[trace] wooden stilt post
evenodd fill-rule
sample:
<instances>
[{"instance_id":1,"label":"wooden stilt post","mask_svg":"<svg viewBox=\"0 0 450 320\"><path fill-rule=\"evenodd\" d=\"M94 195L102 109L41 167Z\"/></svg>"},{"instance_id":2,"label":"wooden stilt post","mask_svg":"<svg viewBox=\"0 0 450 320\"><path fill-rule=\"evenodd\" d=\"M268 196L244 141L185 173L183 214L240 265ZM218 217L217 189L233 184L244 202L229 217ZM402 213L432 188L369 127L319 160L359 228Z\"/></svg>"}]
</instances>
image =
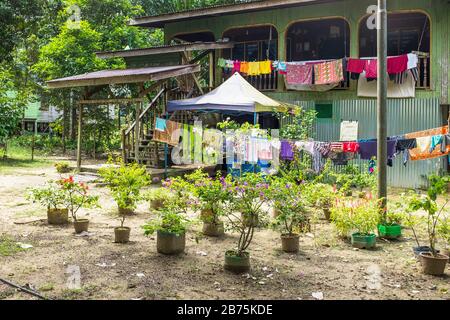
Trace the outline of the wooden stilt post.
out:
<instances>
[{"instance_id":1,"label":"wooden stilt post","mask_svg":"<svg viewBox=\"0 0 450 320\"><path fill-rule=\"evenodd\" d=\"M378 0L377 43L378 41L378 67L377 110L377 128L378 148L377 152L378 164L378 198L380 200L380 211L384 214L387 209L387 15L386 0Z\"/></svg>"},{"instance_id":2,"label":"wooden stilt post","mask_svg":"<svg viewBox=\"0 0 450 320\"><path fill-rule=\"evenodd\" d=\"M140 134L140 120L139 120L141 112L141 105L142 104L138 103L136 105L136 113L135 132L135 159L136 163L139 163L139 158L140 160L139 154Z\"/></svg>"},{"instance_id":3,"label":"wooden stilt post","mask_svg":"<svg viewBox=\"0 0 450 320\"><path fill-rule=\"evenodd\" d=\"M77 168L80 172L81 168L81 164L82 162L81 155L82 134L82 128L83 112L83 108L82 104L79 104L78 109L78 132L77 151Z\"/></svg>"}]
</instances>

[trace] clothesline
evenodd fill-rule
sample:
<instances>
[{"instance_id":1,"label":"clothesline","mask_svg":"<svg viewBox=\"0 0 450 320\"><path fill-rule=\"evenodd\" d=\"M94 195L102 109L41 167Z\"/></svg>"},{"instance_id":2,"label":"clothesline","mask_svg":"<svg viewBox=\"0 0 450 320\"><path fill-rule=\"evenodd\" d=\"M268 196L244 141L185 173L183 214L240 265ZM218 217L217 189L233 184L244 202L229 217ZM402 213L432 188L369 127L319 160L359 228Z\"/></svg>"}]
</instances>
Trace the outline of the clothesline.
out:
<instances>
[{"instance_id":1,"label":"clothesline","mask_svg":"<svg viewBox=\"0 0 450 320\"><path fill-rule=\"evenodd\" d=\"M221 134L209 129L195 130L192 125L178 123L160 118L155 118L155 132L153 140L159 142L177 146L182 138L183 150L189 150L187 158L191 158L195 149L203 150L203 159L210 161L216 161L219 155L232 150L233 154L237 154L236 161L245 162L256 163L260 160L265 161L271 161L276 155L275 151L279 151L279 159L290 161L294 160L295 149L305 151L312 156L314 171L321 172L325 159L331 159L335 165L347 165L349 161L354 160L358 155L361 160L368 160L372 162L377 156L378 139L363 139L355 141L336 141L328 142L309 140L284 139L278 140L278 144L267 138L248 135L248 137L225 137ZM391 137L387 139L388 166L393 166L393 160L402 153L403 157L403 164L406 165L409 160L415 161L431 159L448 155L450 151L450 137L448 125L438 128ZM233 155L232 163L236 160Z\"/></svg>"}]
</instances>

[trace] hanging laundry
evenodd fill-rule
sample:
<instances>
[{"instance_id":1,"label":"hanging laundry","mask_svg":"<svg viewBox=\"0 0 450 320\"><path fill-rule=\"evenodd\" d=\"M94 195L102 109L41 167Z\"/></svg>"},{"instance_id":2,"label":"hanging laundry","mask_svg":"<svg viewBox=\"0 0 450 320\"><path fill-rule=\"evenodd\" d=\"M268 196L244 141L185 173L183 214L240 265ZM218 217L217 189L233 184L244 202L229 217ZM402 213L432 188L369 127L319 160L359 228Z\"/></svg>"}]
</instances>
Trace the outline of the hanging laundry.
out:
<instances>
[{"instance_id":1,"label":"hanging laundry","mask_svg":"<svg viewBox=\"0 0 450 320\"><path fill-rule=\"evenodd\" d=\"M247 62L241 62L240 71L241 73L248 74L249 68L249 63Z\"/></svg>"},{"instance_id":2,"label":"hanging laundry","mask_svg":"<svg viewBox=\"0 0 450 320\"><path fill-rule=\"evenodd\" d=\"M225 67L229 69L233 69L234 67L234 61L232 60L226 60L226 65Z\"/></svg>"},{"instance_id":3,"label":"hanging laundry","mask_svg":"<svg viewBox=\"0 0 450 320\"><path fill-rule=\"evenodd\" d=\"M365 71L365 75L367 79L377 79L378 77L378 63L377 59L373 59L371 60L366 60Z\"/></svg>"},{"instance_id":4,"label":"hanging laundry","mask_svg":"<svg viewBox=\"0 0 450 320\"><path fill-rule=\"evenodd\" d=\"M351 73L360 74L364 71L366 63L366 60L359 59L349 58L347 64L347 71Z\"/></svg>"},{"instance_id":5,"label":"hanging laundry","mask_svg":"<svg viewBox=\"0 0 450 320\"><path fill-rule=\"evenodd\" d=\"M219 58L218 61L218 67L223 68L227 67L226 66L226 60L222 58Z\"/></svg>"},{"instance_id":6,"label":"hanging laundry","mask_svg":"<svg viewBox=\"0 0 450 320\"><path fill-rule=\"evenodd\" d=\"M256 76L260 75L260 63L258 62L249 62L248 75L251 76Z\"/></svg>"},{"instance_id":7,"label":"hanging laundry","mask_svg":"<svg viewBox=\"0 0 450 320\"><path fill-rule=\"evenodd\" d=\"M330 150L333 152L340 153L344 152L344 147L343 143L339 142L334 142L330 144Z\"/></svg>"},{"instance_id":8,"label":"hanging laundry","mask_svg":"<svg viewBox=\"0 0 450 320\"><path fill-rule=\"evenodd\" d=\"M422 148L417 148L409 150L411 160L414 161L429 159L433 159L436 158L441 157L450 153L450 145L447 145L445 150L436 149L430 154L429 149L422 152ZM418 147L419 145L419 138L427 137L431 137L437 135L448 135L448 126L444 126L438 128L427 130L417 132L413 133L405 134L405 138L411 139L416 138L418 141ZM431 140L430 145L431 147Z\"/></svg>"},{"instance_id":9,"label":"hanging laundry","mask_svg":"<svg viewBox=\"0 0 450 320\"><path fill-rule=\"evenodd\" d=\"M414 98L416 91L416 84L412 76L408 76L402 84L396 83L393 81L388 81L388 98ZM358 82L358 86L357 91L358 97L366 97L377 98L377 81L369 81L365 73L362 73ZM411 71L406 71L409 73Z\"/></svg>"},{"instance_id":10,"label":"hanging laundry","mask_svg":"<svg viewBox=\"0 0 450 320\"><path fill-rule=\"evenodd\" d=\"M359 153L362 160L370 160L375 157L376 159L377 155L377 148L378 142L376 141L364 141L360 140L362 141L358 141L359 145ZM391 163L395 155L396 149L397 140L391 140L387 141L387 150L388 164Z\"/></svg>"},{"instance_id":11,"label":"hanging laundry","mask_svg":"<svg viewBox=\"0 0 450 320\"><path fill-rule=\"evenodd\" d=\"M338 60L327 62L316 64L314 66L314 83L318 85L325 84L339 83L344 80L343 67L343 63L342 59Z\"/></svg>"},{"instance_id":12,"label":"hanging laundry","mask_svg":"<svg viewBox=\"0 0 450 320\"><path fill-rule=\"evenodd\" d=\"M161 132L165 132L167 129L167 124L166 119L158 118L156 118L155 126L155 130Z\"/></svg>"},{"instance_id":13,"label":"hanging laundry","mask_svg":"<svg viewBox=\"0 0 450 320\"><path fill-rule=\"evenodd\" d=\"M234 61L233 63L233 67L232 72L233 74L237 72L241 72L241 62L239 61Z\"/></svg>"},{"instance_id":14,"label":"hanging laundry","mask_svg":"<svg viewBox=\"0 0 450 320\"><path fill-rule=\"evenodd\" d=\"M408 54L407 55L408 60L407 65L407 69L409 70L414 69L418 67L418 64L419 60L417 54L410 53Z\"/></svg>"},{"instance_id":15,"label":"hanging laundry","mask_svg":"<svg viewBox=\"0 0 450 320\"><path fill-rule=\"evenodd\" d=\"M400 138L397 140L396 151L395 156L400 155L398 154L403 153L403 163L406 167L407 162L408 162L410 157L409 154L409 150L416 148L417 148L417 141L415 138L411 139L406 139L402 137L398 137Z\"/></svg>"},{"instance_id":16,"label":"hanging laundry","mask_svg":"<svg viewBox=\"0 0 450 320\"><path fill-rule=\"evenodd\" d=\"M258 152L258 159L264 161L269 161L273 159L272 145L270 141L267 139L259 139Z\"/></svg>"},{"instance_id":17,"label":"hanging laundry","mask_svg":"<svg viewBox=\"0 0 450 320\"><path fill-rule=\"evenodd\" d=\"M288 63L287 66L287 71L286 80L289 85L311 85L313 81L313 66L311 65L292 64Z\"/></svg>"},{"instance_id":18,"label":"hanging laundry","mask_svg":"<svg viewBox=\"0 0 450 320\"><path fill-rule=\"evenodd\" d=\"M215 130L205 129L203 135L203 155L204 163L213 165L219 163L220 158L223 154L222 150L223 146L223 135Z\"/></svg>"},{"instance_id":19,"label":"hanging laundry","mask_svg":"<svg viewBox=\"0 0 450 320\"><path fill-rule=\"evenodd\" d=\"M304 150L305 151L312 155L314 154L314 150L315 142L313 141L296 141L295 144L296 148L300 151Z\"/></svg>"},{"instance_id":20,"label":"hanging laundry","mask_svg":"<svg viewBox=\"0 0 450 320\"><path fill-rule=\"evenodd\" d=\"M442 135L436 135L431 138L430 150L430 154L431 153L435 150L437 146L442 144L444 136Z\"/></svg>"},{"instance_id":21,"label":"hanging laundry","mask_svg":"<svg viewBox=\"0 0 450 320\"><path fill-rule=\"evenodd\" d=\"M387 60L387 70L388 74L397 74L405 72L408 68L408 55L404 55L393 57L389 57Z\"/></svg>"},{"instance_id":22,"label":"hanging laundry","mask_svg":"<svg viewBox=\"0 0 450 320\"><path fill-rule=\"evenodd\" d=\"M179 144L181 133L181 124L172 121L161 119L158 122L158 117L155 121L155 128L153 135L153 141L164 143L166 143L173 146L177 146ZM161 131L164 126L165 121L165 130ZM157 125L160 129L156 129Z\"/></svg>"},{"instance_id":23,"label":"hanging laundry","mask_svg":"<svg viewBox=\"0 0 450 320\"><path fill-rule=\"evenodd\" d=\"M343 143L343 151L347 153L357 153L359 150L359 143L355 142L347 142Z\"/></svg>"},{"instance_id":24,"label":"hanging laundry","mask_svg":"<svg viewBox=\"0 0 450 320\"><path fill-rule=\"evenodd\" d=\"M285 62L279 61L278 66L278 70L279 74L286 75L287 73L287 63Z\"/></svg>"},{"instance_id":25,"label":"hanging laundry","mask_svg":"<svg viewBox=\"0 0 450 320\"><path fill-rule=\"evenodd\" d=\"M281 143L280 158L283 160L291 160L291 162L294 158L294 151L292 146L290 142L283 140L285 141L281 141Z\"/></svg>"},{"instance_id":26,"label":"hanging laundry","mask_svg":"<svg viewBox=\"0 0 450 320\"><path fill-rule=\"evenodd\" d=\"M354 153L346 153L340 152L342 153L338 153L332 158L331 159L334 165L339 166L344 166L348 165L348 162L354 159Z\"/></svg>"},{"instance_id":27,"label":"hanging laundry","mask_svg":"<svg viewBox=\"0 0 450 320\"><path fill-rule=\"evenodd\" d=\"M430 150L431 146L431 136L427 136L425 137L421 137L417 138L417 148L421 153L425 153L426 151Z\"/></svg>"},{"instance_id":28,"label":"hanging laundry","mask_svg":"<svg viewBox=\"0 0 450 320\"><path fill-rule=\"evenodd\" d=\"M323 153L327 154L329 151L327 153L326 149L330 150L325 146L329 145L327 143L319 142L314 142L313 163L313 168L314 172L319 173L321 172L324 166L324 158Z\"/></svg>"},{"instance_id":29,"label":"hanging laundry","mask_svg":"<svg viewBox=\"0 0 450 320\"><path fill-rule=\"evenodd\" d=\"M260 63L260 73L264 75L273 73L272 72L272 62L269 60L261 62Z\"/></svg>"}]
</instances>

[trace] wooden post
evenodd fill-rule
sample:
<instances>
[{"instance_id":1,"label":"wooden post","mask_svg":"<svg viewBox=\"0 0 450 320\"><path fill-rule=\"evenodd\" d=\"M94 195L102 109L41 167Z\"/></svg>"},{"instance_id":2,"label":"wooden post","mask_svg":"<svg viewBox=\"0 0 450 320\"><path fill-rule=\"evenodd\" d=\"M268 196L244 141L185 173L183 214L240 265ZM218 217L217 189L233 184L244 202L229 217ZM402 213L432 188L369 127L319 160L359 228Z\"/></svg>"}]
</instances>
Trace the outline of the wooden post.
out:
<instances>
[{"instance_id":1,"label":"wooden post","mask_svg":"<svg viewBox=\"0 0 450 320\"><path fill-rule=\"evenodd\" d=\"M136 113L135 132L135 159L136 163L139 163L139 153L140 135L140 120L139 120L141 112L141 105L142 104L138 103L136 105Z\"/></svg>"},{"instance_id":2,"label":"wooden post","mask_svg":"<svg viewBox=\"0 0 450 320\"><path fill-rule=\"evenodd\" d=\"M210 90L213 90L215 86L215 58L214 56L215 54L213 50L209 55L209 84Z\"/></svg>"},{"instance_id":3,"label":"wooden post","mask_svg":"<svg viewBox=\"0 0 450 320\"><path fill-rule=\"evenodd\" d=\"M377 128L378 148L377 152L378 166L378 198L380 200L380 209L383 214L386 212L387 208L387 15L386 0L378 0L377 43L378 41L378 61L377 106Z\"/></svg>"},{"instance_id":4,"label":"wooden post","mask_svg":"<svg viewBox=\"0 0 450 320\"><path fill-rule=\"evenodd\" d=\"M37 133L37 119L34 124L34 129L32 141L32 145L31 160L34 161L35 145L35 141Z\"/></svg>"},{"instance_id":5,"label":"wooden post","mask_svg":"<svg viewBox=\"0 0 450 320\"><path fill-rule=\"evenodd\" d=\"M80 172L81 170L81 165L82 161L81 156L82 133L82 125L83 111L83 107L80 103L78 107L78 132L77 151L77 168Z\"/></svg>"},{"instance_id":6,"label":"wooden post","mask_svg":"<svg viewBox=\"0 0 450 320\"><path fill-rule=\"evenodd\" d=\"M126 130L124 129L122 130L121 131L121 135L122 153L122 161L125 163L127 163L126 154Z\"/></svg>"}]
</instances>

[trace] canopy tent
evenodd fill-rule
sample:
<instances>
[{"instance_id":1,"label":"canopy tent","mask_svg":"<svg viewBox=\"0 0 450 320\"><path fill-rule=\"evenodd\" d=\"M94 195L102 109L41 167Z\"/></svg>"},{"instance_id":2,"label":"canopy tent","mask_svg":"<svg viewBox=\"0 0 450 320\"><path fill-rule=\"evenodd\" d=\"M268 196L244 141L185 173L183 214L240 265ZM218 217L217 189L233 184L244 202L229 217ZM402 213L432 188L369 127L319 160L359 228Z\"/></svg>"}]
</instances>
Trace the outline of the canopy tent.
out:
<instances>
[{"instance_id":1,"label":"canopy tent","mask_svg":"<svg viewBox=\"0 0 450 320\"><path fill-rule=\"evenodd\" d=\"M243 77L237 72L220 86L209 93L199 97L184 100L168 101L168 112L183 111L222 111L239 112L260 113L264 112L285 111L288 109L296 108L296 106L282 103L274 100L266 96L255 88L243 78Z\"/></svg>"}]
</instances>

